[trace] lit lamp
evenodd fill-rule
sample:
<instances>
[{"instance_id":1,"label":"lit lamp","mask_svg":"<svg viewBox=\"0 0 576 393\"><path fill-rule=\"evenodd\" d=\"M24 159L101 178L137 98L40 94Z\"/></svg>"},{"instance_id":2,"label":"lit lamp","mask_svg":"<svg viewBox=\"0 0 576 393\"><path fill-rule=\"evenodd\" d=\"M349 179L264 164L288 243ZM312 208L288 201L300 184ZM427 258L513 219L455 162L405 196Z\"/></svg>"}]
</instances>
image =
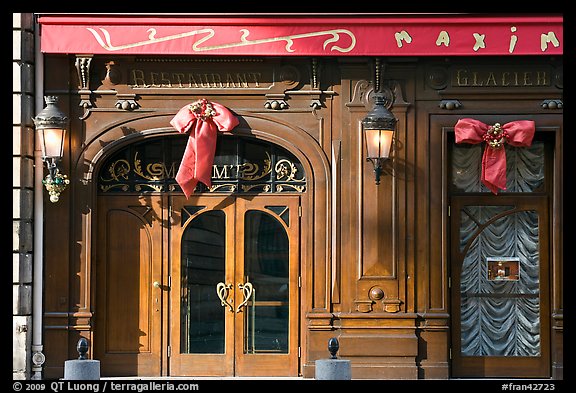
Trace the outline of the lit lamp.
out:
<instances>
[{"instance_id":1,"label":"lit lamp","mask_svg":"<svg viewBox=\"0 0 576 393\"><path fill-rule=\"evenodd\" d=\"M380 184L380 178L384 162L389 158L390 151L397 120L391 112L386 108L384 95L381 93L375 93L374 96L375 101L373 109L368 113L362 121L367 150L367 160L372 162L374 166L375 180L377 185Z\"/></svg>"},{"instance_id":2,"label":"lit lamp","mask_svg":"<svg viewBox=\"0 0 576 393\"><path fill-rule=\"evenodd\" d=\"M45 96L46 106L33 120L38 133L42 154L42 158L50 172L42 181L49 193L51 202L57 202L61 193L69 183L67 176L60 173L56 163L63 157L65 137L68 119L59 109L57 105L58 98L54 96Z\"/></svg>"}]
</instances>

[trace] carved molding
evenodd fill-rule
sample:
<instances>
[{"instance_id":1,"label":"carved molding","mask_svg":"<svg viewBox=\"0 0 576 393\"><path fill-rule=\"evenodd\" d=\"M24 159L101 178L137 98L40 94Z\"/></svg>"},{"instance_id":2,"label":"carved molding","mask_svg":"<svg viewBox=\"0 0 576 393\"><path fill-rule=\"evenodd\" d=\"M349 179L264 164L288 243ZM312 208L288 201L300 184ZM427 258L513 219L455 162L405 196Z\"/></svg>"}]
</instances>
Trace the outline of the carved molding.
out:
<instances>
[{"instance_id":1,"label":"carved molding","mask_svg":"<svg viewBox=\"0 0 576 393\"><path fill-rule=\"evenodd\" d=\"M377 301L383 299L385 295L383 289L378 286L373 286L369 291L369 298L372 300Z\"/></svg>"},{"instance_id":2,"label":"carved molding","mask_svg":"<svg viewBox=\"0 0 576 393\"><path fill-rule=\"evenodd\" d=\"M319 73L320 67L316 58L312 58L311 63L311 73L310 78L311 76L310 84L312 89L317 90L319 89L319 82L318 84L319 77Z\"/></svg>"},{"instance_id":3,"label":"carved molding","mask_svg":"<svg viewBox=\"0 0 576 393\"><path fill-rule=\"evenodd\" d=\"M406 107L411 104L405 100L402 87L398 80L390 80L386 82L388 87L392 92L393 100L393 107Z\"/></svg>"},{"instance_id":4,"label":"carved molding","mask_svg":"<svg viewBox=\"0 0 576 393\"><path fill-rule=\"evenodd\" d=\"M314 111L322 107L322 93L319 82L320 78L321 63L319 63L317 58L312 58L310 68L310 81L311 91L310 93L311 97L310 106Z\"/></svg>"},{"instance_id":5,"label":"carved molding","mask_svg":"<svg viewBox=\"0 0 576 393\"><path fill-rule=\"evenodd\" d=\"M373 285L367 292L367 299L358 299L354 300L355 308L357 312L368 313L373 311L377 312L380 307L378 306L375 311L375 305L382 305L382 311L389 313L396 313L400 311L402 302L399 298L390 298L386 296L384 290L378 285Z\"/></svg>"},{"instance_id":6,"label":"carved molding","mask_svg":"<svg viewBox=\"0 0 576 393\"><path fill-rule=\"evenodd\" d=\"M287 109L289 106L287 102L286 101L286 95L282 93L283 94L266 94L267 101L264 104L264 108L269 109L276 110L280 110Z\"/></svg>"},{"instance_id":7,"label":"carved molding","mask_svg":"<svg viewBox=\"0 0 576 393\"><path fill-rule=\"evenodd\" d=\"M81 55L83 56L77 56L75 63L79 84L78 85L79 90L89 90L90 72L90 67L92 59L92 56L87 56Z\"/></svg>"},{"instance_id":8,"label":"carved molding","mask_svg":"<svg viewBox=\"0 0 576 393\"><path fill-rule=\"evenodd\" d=\"M116 67L116 61L110 61L105 63L106 71L106 75L102 83L104 86L111 87L121 83L122 81L122 76L120 71Z\"/></svg>"},{"instance_id":9,"label":"carved molding","mask_svg":"<svg viewBox=\"0 0 576 393\"><path fill-rule=\"evenodd\" d=\"M355 300L354 302L356 306L356 311L364 313L367 313L373 311L373 306L374 302L371 300Z\"/></svg>"},{"instance_id":10,"label":"carved molding","mask_svg":"<svg viewBox=\"0 0 576 393\"><path fill-rule=\"evenodd\" d=\"M444 100L441 100L439 104L440 109L453 110L462 108L462 104L458 100L454 99L448 99Z\"/></svg>"},{"instance_id":11,"label":"carved molding","mask_svg":"<svg viewBox=\"0 0 576 393\"><path fill-rule=\"evenodd\" d=\"M82 55L76 56L75 64L78 80L78 86L80 97L80 101L79 106L87 109L93 107L93 104L91 100L90 79L90 67L92 59L92 56Z\"/></svg>"},{"instance_id":12,"label":"carved molding","mask_svg":"<svg viewBox=\"0 0 576 393\"><path fill-rule=\"evenodd\" d=\"M371 109L374 103L374 99L375 89L373 84L365 80L358 80L353 88L352 97L350 102L346 103L346 107L363 107L368 110ZM383 83L380 92L384 95L385 105L387 109L391 109L394 106L408 106L409 104L404 98L400 82L396 80L388 80Z\"/></svg>"},{"instance_id":13,"label":"carved molding","mask_svg":"<svg viewBox=\"0 0 576 393\"><path fill-rule=\"evenodd\" d=\"M306 317L308 324L308 329L312 331L330 331L334 329L333 323L335 316L331 313L307 313Z\"/></svg>"},{"instance_id":14,"label":"carved molding","mask_svg":"<svg viewBox=\"0 0 576 393\"><path fill-rule=\"evenodd\" d=\"M395 313L400 311L400 307L402 303L402 301L396 298L392 299L386 299L382 300L383 308L385 312L391 313Z\"/></svg>"},{"instance_id":15,"label":"carved molding","mask_svg":"<svg viewBox=\"0 0 576 393\"><path fill-rule=\"evenodd\" d=\"M118 109L126 110L127 111L134 110L139 108L139 104L136 101L136 94L117 94L117 101L114 106Z\"/></svg>"},{"instance_id":16,"label":"carved molding","mask_svg":"<svg viewBox=\"0 0 576 393\"><path fill-rule=\"evenodd\" d=\"M562 89L563 89L563 67L559 67L555 70L554 77L554 83L557 88Z\"/></svg>"},{"instance_id":17,"label":"carved molding","mask_svg":"<svg viewBox=\"0 0 576 393\"><path fill-rule=\"evenodd\" d=\"M367 97L369 90L373 90L373 86L366 80L358 80L354 85L352 93L352 97L350 102L346 103L346 106L351 107L359 106L364 107L368 107L368 102Z\"/></svg>"},{"instance_id":18,"label":"carved molding","mask_svg":"<svg viewBox=\"0 0 576 393\"><path fill-rule=\"evenodd\" d=\"M278 74L278 81L282 83L291 87L295 86L295 85L299 84L301 77L299 70L295 67L290 65L285 65L280 68Z\"/></svg>"},{"instance_id":19,"label":"carved molding","mask_svg":"<svg viewBox=\"0 0 576 393\"><path fill-rule=\"evenodd\" d=\"M559 99L546 99L545 101L544 99L540 105L543 109L563 109L563 101Z\"/></svg>"},{"instance_id":20,"label":"carved molding","mask_svg":"<svg viewBox=\"0 0 576 393\"><path fill-rule=\"evenodd\" d=\"M449 74L447 69L443 67L433 67L427 71L426 76L426 81L429 87L435 90L442 90L446 88L448 84L449 80Z\"/></svg>"}]
</instances>

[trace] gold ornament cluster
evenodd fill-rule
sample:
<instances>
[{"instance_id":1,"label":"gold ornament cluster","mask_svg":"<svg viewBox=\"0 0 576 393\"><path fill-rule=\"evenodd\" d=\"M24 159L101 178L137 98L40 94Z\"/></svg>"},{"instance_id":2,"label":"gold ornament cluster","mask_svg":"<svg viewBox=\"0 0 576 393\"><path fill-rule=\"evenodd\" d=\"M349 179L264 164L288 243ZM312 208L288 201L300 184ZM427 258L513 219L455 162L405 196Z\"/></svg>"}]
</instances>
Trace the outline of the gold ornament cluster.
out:
<instances>
[{"instance_id":1,"label":"gold ornament cluster","mask_svg":"<svg viewBox=\"0 0 576 393\"><path fill-rule=\"evenodd\" d=\"M494 125L489 127L486 133L483 137L484 141L491 147L495 149L503 148L504 143L508 137L508 133L501 127L500 123L495 123Z\"/></svg>"},{"instance_id":2,"label":"gold ornament cluster","mask_svg":"<svg viewBox=\"0 0 576 393\"><path fill-rule=\"evenodd\" d=\"M197 117L204 121L205 121L213 117L218 115L212 104L205 99L201 99L189 105L190 111L194 113Z\"/></svg>"}]
</instances>

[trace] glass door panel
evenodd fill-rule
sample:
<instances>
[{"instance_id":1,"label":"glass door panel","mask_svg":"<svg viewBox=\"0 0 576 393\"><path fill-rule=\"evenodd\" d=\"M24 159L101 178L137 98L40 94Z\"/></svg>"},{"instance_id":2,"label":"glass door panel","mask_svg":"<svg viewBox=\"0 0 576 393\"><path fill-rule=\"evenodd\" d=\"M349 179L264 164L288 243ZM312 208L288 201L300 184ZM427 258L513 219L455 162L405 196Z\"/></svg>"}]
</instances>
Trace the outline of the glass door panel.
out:
<instances>
[{"instance_id":1,"label":"glass door panel","mask_svg":"<svg viewBox=\"0 0 576 393\"><path fill-rule=\"evenodd\" d=\"M226 253L225 222L226 218L224 212L219 210L215 210L201 213L187 226L182 237L181 270L181 340L181 353L206 353L223 354L225 350L225 308L223 308L217 294L218 284L225 281L225 259Z\"/></svg>"},{"instance_id":2,"label":"glass door panel","mask_svg":"<svg viewBox=\"0 0 576 393\"><path fill-rule=\"evenodd\" d=\"M235 327L235 375L252 376L298 376L298 324L299 318L298 295L299 257L299 196L276 198L278 197L261 195L253 198L236 198L236 301L237 307Z\"/></svg>"},{"instance_id":3,"label":"glass door panel","mask_svg":"<svg viewBox=\"0 0 576 393\"><path fill-rule=\"evenodd\" d=\"M540 352L540 334L539 263L539 229L538 214L533 210L500 213L509 210L511 206L466 206L461 212L460 247L466 250L462 267L460 284L461 302L461 356L538 356ZM469 232L473 222L487 222L480 232ZM470 233L475 234L469 241Z\"/></svg>"},{"instance_id":4,"label":"glass door panel","mask_svg":"<svg viewBox=\"0 0 576 393\"><path fill-rule=\"evenodd\" d=\"M187 200L181 196L171 196L170 241L172 287L170 289L170 347L169 368L171 376L221 376L234 375L234 313L232 309L232 285L234 278L234 248L228 240L234 239L234 205L222 203L225 197L212 197L194 196Z\"/></svg>"},{"instance_id":5,"label":"glass door panel","mask_svg":"<svg viewBox=\"0 0 576 393\"><path fill-rule=\"evenodd\" d=\"M479 196L459 196L452 199L452 306L453 323L452 338L452 375L456 377L544 377L549 376L549 342L548 303L543 294L548 292L548 237L546 225L548 218L545 198L524 196L522 198L500 195L496 198Z\"/></svg>"},{"instance_id":6,"label":"glass door panel","mask_svg":"<svg viewBox=\"0 0 576 393\"><path fill-rule=\"evenodd\" d=\"M245 213L244 245L244 271L245 281L252 284L251 296L246 305L244 324L245 328L245 338L244 353L263 353L267 352L282 353L288 353L288 329L289 281L289 241L286 231L278 219L268 213L256 210L250 210Z\"/></svg>"}]
</instances>

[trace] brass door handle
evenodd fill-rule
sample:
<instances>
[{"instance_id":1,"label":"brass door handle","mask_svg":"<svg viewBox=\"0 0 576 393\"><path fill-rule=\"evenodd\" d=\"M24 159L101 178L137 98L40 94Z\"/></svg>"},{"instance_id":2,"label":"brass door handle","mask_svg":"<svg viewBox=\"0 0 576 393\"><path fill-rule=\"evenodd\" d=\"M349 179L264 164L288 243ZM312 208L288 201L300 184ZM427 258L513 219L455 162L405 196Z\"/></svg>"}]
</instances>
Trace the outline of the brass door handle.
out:
<instances>
[{"instance_id":1,"label":"brass door handle","mask_svg":"<svg viewBox=\"0 0 576 393\"><path fill-rule=\"evenodd\" d=\"M219 282L216 287L216 291L219 298L222 306L228 306L230 312L234 312L234 308L233 308L232 304L227 301L229 290L233 288L233 284L227 284L227 285L222 282Z\"/></svg>"},{"instance_id":2,"label":"brass door handle","mask_svg":"<svg viewBox=\"0 0 576 393\"><path fill-rule=\"evenodd\" d=\"M154 281L153 286L155 288L160 288L161 286L159 282L158 281Z\"/></svg>"},{"instance_id":3,"label":"brass door handle","mask_svg":"<svg viewBox=\"0 0 576 393\"><path fill-rule=\"evenodd\" d=\"M236 310L237 313L240 312L242 307L245 306L252 295L254 290L253 285L249 282L245 282L247 283L241 284L239 282L238 287L241 291L242 290L244 297L243 301L239 304Z\"/></svg>"}]
</instances>

